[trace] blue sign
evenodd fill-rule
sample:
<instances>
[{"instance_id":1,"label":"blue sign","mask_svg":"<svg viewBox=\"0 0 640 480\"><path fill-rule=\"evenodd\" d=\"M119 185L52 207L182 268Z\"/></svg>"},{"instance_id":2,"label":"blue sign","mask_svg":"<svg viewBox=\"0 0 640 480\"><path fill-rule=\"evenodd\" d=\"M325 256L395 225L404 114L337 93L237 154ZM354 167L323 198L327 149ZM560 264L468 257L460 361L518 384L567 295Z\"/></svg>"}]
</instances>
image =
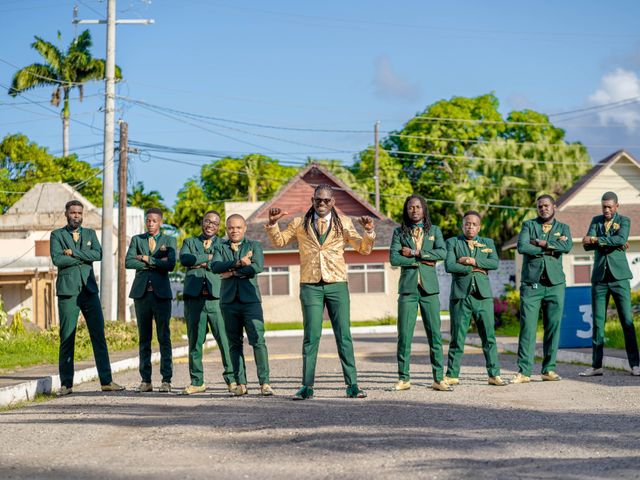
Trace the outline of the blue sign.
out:
<instances>
[{"instance_id":1,"label":"blue sign","mask_svg":"<svg viewBox=\"0 0 640 480\"><path fill-rule=\"evenodd\" d=\"M592 315L591 292L591 286L573 286L566 289L563 315L560 328L560 333L559 348L588 348L592 346L593 319Z\"/></svg>"}]
</instances>

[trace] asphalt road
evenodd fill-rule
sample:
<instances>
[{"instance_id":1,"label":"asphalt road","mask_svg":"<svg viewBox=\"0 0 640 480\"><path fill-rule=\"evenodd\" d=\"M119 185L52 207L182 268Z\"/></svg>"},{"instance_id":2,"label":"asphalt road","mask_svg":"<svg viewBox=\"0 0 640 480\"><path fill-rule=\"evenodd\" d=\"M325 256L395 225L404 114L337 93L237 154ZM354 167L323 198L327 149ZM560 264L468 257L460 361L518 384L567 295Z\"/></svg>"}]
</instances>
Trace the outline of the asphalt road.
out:
<instances>
[{"instance_id":1,"label":"asphalt road","mask_svg":"<svg viewBox=\"0 0 640 480\"><path fill-rule=\"evenodd\" d=\"M240 398L228 398L220 374L221 365L216 351L208 353L205 365L208 392L187 397L176 393L189 382L185 358L176 362L173 394L123 392L107 395L97 391L97 382L77 386L73 395L0 414L0 478L78 479L83 478L265 478L397 478L564 478L640 478L640 379L623 372L607 371L604 377L586 380L578 377L579 366L559 365L562 382L537 382L500 388L487 385L481 350L469 347L463 360L462 383L453 393L430 391L431 378L424 336L415 338L411 390L404 392L386 391L396 379L395 338L386 334L355 337L360 383L370 396L364 400L344 399L344 386L332 336L323 338L316 385L316 399L294 403L289 398L298 386L301 371L300 338L268 338L275 397L259 397L253 361L248 362L250 395ZM117 374L115 380L133 389L139 379L136 371ZM514 374L515 356L501 355L504 376ZM159 382L157 366L153 380Z\"/></svg>"}]
</instances>

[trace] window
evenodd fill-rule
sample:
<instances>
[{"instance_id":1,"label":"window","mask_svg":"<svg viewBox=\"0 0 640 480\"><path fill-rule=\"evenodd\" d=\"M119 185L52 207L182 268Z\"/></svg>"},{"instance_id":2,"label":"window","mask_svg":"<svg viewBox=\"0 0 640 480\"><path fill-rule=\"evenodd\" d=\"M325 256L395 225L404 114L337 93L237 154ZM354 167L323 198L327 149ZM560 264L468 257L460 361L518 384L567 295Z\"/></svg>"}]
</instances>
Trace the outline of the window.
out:
<instances>
[{"instance_id":1,"label":"window","mask_svg":"<svg viewBox=\"0 0 640 480\"><path fill-rule=\"evenodd\" d=\"M574 284L590 284L591 271L593 263L593 257L588 255L584 256L576 256L573 258L573 262Z\"/></svg>"},{"instance_id":2,"label":"window","mask_svg":"<svg viewBox=\"0 0 640 480\"><path fill-rule=\"evenodd\" d=\"M272 266L270 267L264 267L263 272L258 275L258 284L260 289L261 295L265 296L280 295L290 295L289 279L290 279L288 266Z\"/></svg>"},{"instance_id":3,"label":"window","mask_svg":"<svg viewBox=\"0 0 640 480\"><path fill-rule=\"evenodd\" d=\"M348 267L349 289L351 293L385 293L385 273L383 264L371 264L351 265L351 263Z\"/></svg>"}]
</instances>

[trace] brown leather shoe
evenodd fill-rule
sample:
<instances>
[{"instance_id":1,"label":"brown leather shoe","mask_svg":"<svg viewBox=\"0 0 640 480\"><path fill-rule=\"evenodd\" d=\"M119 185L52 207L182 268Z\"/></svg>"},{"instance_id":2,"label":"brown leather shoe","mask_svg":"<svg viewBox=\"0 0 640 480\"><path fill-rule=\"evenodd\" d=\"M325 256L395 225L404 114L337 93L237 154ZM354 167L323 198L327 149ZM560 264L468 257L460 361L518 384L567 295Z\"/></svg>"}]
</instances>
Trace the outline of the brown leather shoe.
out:
<instances>
[{"instance_id":1,"label":"brown leather shoe","mask_svg":"<svg viewBox=\"0 0 640 480\"><path fill-rule=\"evenodd\" d=\"M541 374L541 377L542 381L557 381L561 380L561 376L559 375L554 371L549 371L549 372Z\"/></svg>"},{"instance_id":2,"label":"brown leather shoe","mask_svg":"<svg viewBox=\"0 0 640 480\"><path fill-rule=\"evenodd\" d=\"M72 388L72 387L61 386L59 390L56 392L56 396L60 397L68 395L72 393L73 393Z\"/></svg>"},{"instance_id":3,"label":"brown leather shoe","mask_svg":"<svg viewBox=\"0 0 640 480\"><path fill-rule=\"evenodd\" d=\"M169 382L162 382L160 388L159 386L158 392L166 393L170 393L171 391L171 383Z\"/></svg>"},{"instance_id":4,"label":"brown leather shoe","mask_svg":"<svg viewBox=\"0 0 640 480\"><path fill-rule=\"evenodd\" d=\"M493 376L488 378L488 384L494 386L506 386L510 383L504 380L498 375L499 376Z\"/></svg>"},{"instance_id":5,"label":"brown leather shoe","mask_svg":"<svg viewBox=\"0 0 640 480\"><path fill-rule=\"evenodd\" d=\"M522 373L518 373L511 379L510 383L513 384L517 384L530 383L532 379L528 376L522 374Z\"/></svg>"},{"instance_id":6,"label":"brown leather shoe","mask_svg":"<svg viewBox=\"0 0 640 480\"><path fill-rule=\"evenodd\" d=\"M122 391L125 390L125 387L118 384L113 381L106 385L101 385L101 391L108 392Z\"/></svg>"},{"instance_id":7,"label":"brown leather shoe","mask_svg":"<svg viewBox=\"0 0 640 480\"><path fill-rule=\"evenodd\" d=\"M438 382L433 382L431 386L432 389L438 391L446 391L450 392L454 390L453 389L448 383L443 380L444 381Z\"/></svg>"},{"instance_id":8,"label":"brown leather shoe","mask_svg":"<svg viewBox=\"0 0 640 480\"><path fill-rule=\"evenodd\" d=\"M151 382L141 382L139 386L136 388L136 392L140 393L151 392L153 391L153 387Z\"/></svg>"}]
</instances>

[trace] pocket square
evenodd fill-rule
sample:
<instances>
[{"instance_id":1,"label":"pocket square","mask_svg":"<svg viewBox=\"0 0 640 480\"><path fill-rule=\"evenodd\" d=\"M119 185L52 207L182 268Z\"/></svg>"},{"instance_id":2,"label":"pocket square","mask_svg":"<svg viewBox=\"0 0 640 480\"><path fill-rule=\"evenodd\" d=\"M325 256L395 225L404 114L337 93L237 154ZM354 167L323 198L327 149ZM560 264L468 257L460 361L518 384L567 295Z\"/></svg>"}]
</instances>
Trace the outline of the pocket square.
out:
<instances>
[{"instance_id":1,"label":"pocket square","mask_svg":"<svg viewBox=\"0 0 640 480\"><path fill-rule=\"evenodd\" d=\"M491 253L494 251L490 248L484 248L486 249L482 249L481 252L486 253Z\"/></svg>"},{"instance_id":2,"label":"pocket square","mask_svg":"<svg viewBox=\"0 0 640 480\"><path fill-rule=\"evenodd\" d=\"M555 234L554 232L554 236L558 237L562 235L561 234L560 232L556 232Z\"/></svg>"},{"instance_id":3,"label":"pocket square","mask_svg":"<svg viewBox=\"0 0 640 480\"><path fill-rule=\"evenodd\" d=\"M428 239L429 241L433 241L435 240L435 236L429 236Z\"/></svg>"}]
</instances>

